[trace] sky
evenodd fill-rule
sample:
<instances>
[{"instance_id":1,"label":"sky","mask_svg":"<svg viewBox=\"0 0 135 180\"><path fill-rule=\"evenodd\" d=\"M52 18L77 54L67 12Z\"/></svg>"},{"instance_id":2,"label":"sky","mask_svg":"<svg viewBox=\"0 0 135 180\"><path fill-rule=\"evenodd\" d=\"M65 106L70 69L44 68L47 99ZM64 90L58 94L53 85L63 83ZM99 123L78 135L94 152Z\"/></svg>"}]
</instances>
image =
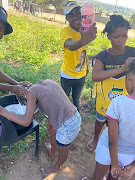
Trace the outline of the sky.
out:
<instances>
[{"instance_id":1,"label":"sky","mask_svg":"<svg viewBox=\"0 0 135 180\"><path fill-rule=\"evenodd\" d=\"M130 8L135 9L135 0L100 0L96 0L98 1L110 4L116 4L116 1L117 1L117 5L119 5Z\"/></svg>"}]
</instances>

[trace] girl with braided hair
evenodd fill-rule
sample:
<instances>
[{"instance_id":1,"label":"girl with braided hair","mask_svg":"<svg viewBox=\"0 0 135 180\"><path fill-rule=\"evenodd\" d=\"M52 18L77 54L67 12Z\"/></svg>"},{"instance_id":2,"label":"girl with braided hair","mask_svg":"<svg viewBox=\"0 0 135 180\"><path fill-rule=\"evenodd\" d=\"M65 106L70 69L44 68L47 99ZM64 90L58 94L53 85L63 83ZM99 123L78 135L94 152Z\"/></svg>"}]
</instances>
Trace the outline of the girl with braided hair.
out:
<instances>
[{"instance_id":1,"label":"girl with braided hair","mask_svg":"<svg viewBox=\"0 0 135 180\"><path fill-rule=\"evenodd\" d=\"M102 51L98 54L95 57L96 61L93 67L92 76L93 81L96 82L96 113L95 132L94 137L88 142L87 146L90 151L94 150L97 144L99 137L101 131L105 123L107 122L106 111L109 105L113 98L114 98L121 95L126 95L127 93L125 86L125 77L126 69L129 63L129 62L133 60L135 56L135 48L127 46L125 44L128 38L128 30L130 29L130 25L128 21L127 21L120 15L113 15L110 17L110 21L106 24L105 28L102 33L107 35L108 39L111 43L112 47Z\"/></svg>"}]
</instances>

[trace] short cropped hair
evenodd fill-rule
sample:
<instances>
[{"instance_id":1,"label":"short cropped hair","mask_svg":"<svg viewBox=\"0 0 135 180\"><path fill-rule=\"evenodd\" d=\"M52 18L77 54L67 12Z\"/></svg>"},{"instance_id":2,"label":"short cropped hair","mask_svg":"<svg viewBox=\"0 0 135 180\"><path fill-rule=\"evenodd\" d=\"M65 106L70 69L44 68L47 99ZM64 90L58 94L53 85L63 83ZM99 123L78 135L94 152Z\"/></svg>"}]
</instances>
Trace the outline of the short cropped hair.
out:
<instances>
[{"instance_id":1,"label":"short cropped hair","mask_svg":"<svg viewBox=\"0 0 135 180\"><path fill-rule=\"evenodd\" d=\"M128 67L126 71L126 74L131 73L135 75L135 59L132 61L131 62Z\"/></svg>"}]
</instances>

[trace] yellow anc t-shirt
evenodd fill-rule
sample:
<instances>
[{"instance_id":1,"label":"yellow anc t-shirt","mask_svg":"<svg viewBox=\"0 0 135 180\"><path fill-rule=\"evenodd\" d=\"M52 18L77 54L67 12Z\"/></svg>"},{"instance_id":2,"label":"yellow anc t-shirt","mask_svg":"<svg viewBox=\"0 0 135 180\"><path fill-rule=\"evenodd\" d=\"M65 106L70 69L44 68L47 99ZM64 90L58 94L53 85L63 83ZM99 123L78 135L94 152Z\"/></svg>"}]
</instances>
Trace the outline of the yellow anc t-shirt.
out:
<instances>
[{"instance_id":1,"label":"yellow anc t-shirt","mask_svg":"<svg viewBox=\"0 0 135 180\"><path fill-rule=\"evenodd\" d=\"M96 111L100 114L104 116L106 115L106 111L109 105L113 98L114 98L121 95L126 95L127 93L125 85L125 72L114 77L98 82L95 83L94 88L95 90L96 88ZM124 54L120 55L111 55L108 49L101 52L98 55L94 56L104 64L104 71L109 71L109 70L118 68L124 66L126 60L130 57L135 57L135 48L127 46L126 45L126 50Z\"/></svg>"},{"instance_id":2,"label":"yellow anc t-shirt","mask_svg":"<svg viewBox=\"0 0 135 180\"><path fill-rule=\"evenodd\" d=\"M71 38L73 40L80 40L81 36L80 32L77 32L73 30L70 26L66 26L61 32L61 42L63 46L64 50L64 58L63 63L61 69L65 74L72 77L76 77L77 78L82 77L86 75L87 66L86 51L86 46L84 46L75 51L71 51L64 47L64 44L67 39Z\"/></svg>"},{"instance_id":3,"label":"yellow anc t-shirt","mask_svg":"<svg viewBox=\"0 0 135 180\"><path fill-rule=\"evenodd\" d=\"M124 95L128 94L125 87L125 76L123 77L119 78L121 79L116 79L110 78L106 80L96 83L97 87L96 104L96 111L100 114L104 116L106 115L106 111L113 98L118 97L116 96Z\"/></svg>"}]
</instances>

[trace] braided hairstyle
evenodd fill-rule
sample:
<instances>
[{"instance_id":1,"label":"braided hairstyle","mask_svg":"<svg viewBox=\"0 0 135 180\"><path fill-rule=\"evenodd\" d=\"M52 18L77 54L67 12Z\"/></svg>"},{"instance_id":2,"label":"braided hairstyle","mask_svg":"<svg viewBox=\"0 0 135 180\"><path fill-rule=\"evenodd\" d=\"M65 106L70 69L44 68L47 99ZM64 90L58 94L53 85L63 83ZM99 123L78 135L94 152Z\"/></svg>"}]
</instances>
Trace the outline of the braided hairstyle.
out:
<instances>
[{"instance_id":1,"label":"braided hairstyle","mask_svg":"<svg viewBox=\"0 0 135 180\"><path fill-rule=\"evenodd\" d=\"M131 73L135 75L135 59L132 61L131 62L128 66L126 72L126 74Z\"/></svg>"},{"instance_id":2,"label":"braided hairstyle","mask_svg":"<svg viewBox=\"0 0 135 180\"><path fill-rule=\"evenodd\" d=\"M129 22L126 20L120 15L112 15L111 17L110 15L110 20L106 25L103 31L102 32L103 34L107 33L107 35L111 35L117 28L121 28L122 27L128 29L126 30L131 29Z\"/></svg>"}]
</instances>

